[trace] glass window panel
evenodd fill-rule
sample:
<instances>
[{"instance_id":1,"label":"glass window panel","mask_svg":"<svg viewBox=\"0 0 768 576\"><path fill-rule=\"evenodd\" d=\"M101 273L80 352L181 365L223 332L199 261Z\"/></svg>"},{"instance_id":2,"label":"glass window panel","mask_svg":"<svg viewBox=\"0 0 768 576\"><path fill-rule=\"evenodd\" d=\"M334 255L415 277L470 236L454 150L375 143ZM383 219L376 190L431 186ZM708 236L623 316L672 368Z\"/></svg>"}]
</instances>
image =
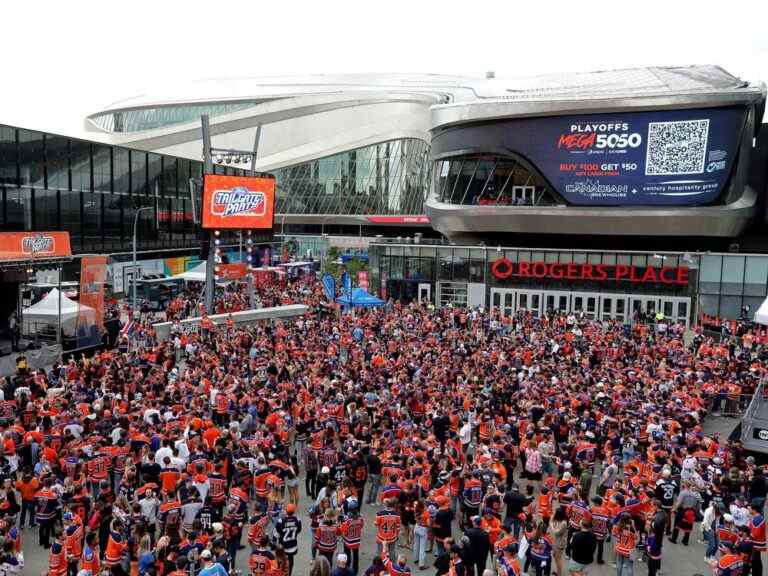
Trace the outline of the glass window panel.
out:
<instances>
[{"instance_id":1,"label":"glass window panel","mask_svg":"<svg viewBox=\"0 0 768 576\"><path fill-rule=\"evenodd\" d=\"M632 261L632 256L629 254L618 254L616 258L616 264L619 265L630 265Z\"/></svg>"},{"instance_id":2,"label":"glass window panel","mask_svg":"<svg viewBox=\"0 0 768 576\"><path fill-rule=\"evenodd\" d=\"M468 260L469 254L469 250L465 249L460 249L454 249L453 260L453 280L465 282L469 280L469 264Z\"/></svg>"},{"instance_id":3,"label":"glass window panel","mask_svg":"<svg viewBox=\"0 0 768 576\"><path fill-rule=\"evenodd\" d=\"M42 133L18 129L20 173L21 185L30 186L40 188L44 188L44 146Z\"/></svg>"},{"instance_id":4,"label":"glass window panel","mask_svg":"<svg viewBox=\"0 0 768 576\"><path fill-rule=\"evenodd\" d=\"M615 265L617 261L617 257L616 254L610 253L603 253L602 256L602 263L608 265Z\"/></svg>"},{"instance_id":5,"label":"glass window panel","mask_svg":"<svg viewBox=\"0 0 768 576\"><path fill-rule=\"evenodd\" d=\"M589 253L588 256L588 264L591 264L596 265L601 263L602 255L599 253Z\"/></svg>"},{"instance_id":6,"label":"glass window panel","mask_svg":"<svg viewBox=\"0 0 768 576\"><path fill-rule=\"evenodd\" d=\"M94 145L93 152L93 187L94 191L105 193L110 193L112 184L111 181L112 175L111 156L112 154L110 146Z\"/></svg>"},{"instance_id":7,"label":"glass window panel","mask_svg":"<svg viewBox=\"0 0 768 576\"><path fill-rule=\"evenodd\" d=\"M34 219L34 229L41 231L51 231L60 229L58 202L58 191L52 190L43 190L39 189L34 191Z\"/></svg>"},{"instance_id":8,"label":"glass window panel","mask_svg":"<svg viewBox=\"0 0 768 576\"><path fill-rule=\"evenodd\" d=\"M4 229L8 231L24 231L33 229L33 211L32 190L28 188L9 188L5 190L6 200L6 220Z\"/></svg>"},{"instance_id":9,"label":"glass window panel","mask_svg":"<svg viewBox=\"0 0 768 576\"><path fill-rule=\"evenodd\" d=\"M163 165L163 184L162 189L163 195L167 197L176 196L178 192L177 185L177 168L176 159L165 155L162 159Z\"/></svg>"},{"instance_id":10,"label":"glass window panel","mask_svg":"<svg viewBox=\"0 0 768 576\"><path fill-rule=\"evenodd\" d=\"M92 190L91 181L91 143L78 140L71 140L70 145L70 155L72 190L78 190L88 192Z\"/></svg>"},{"instance_id":11,"label":"glass window panel","mask_svg":"<svg viewBox=\"0 0 768 576\"><path fill-rule=\"evenodd\" d=\"M99 193L84 192L82 195L83 207L83 239L84 249L98 251L102 249L102 237L103 233L102 212L102 200L110 196Z\"/></svg>"},{"instance_id":12,"label":"glass window panel","mask_svg":"<svg viewBox=\"0 0 768 576\"><path fill-rule=\"evenodd\" d=\"M741 295L743 291L743 287L745 256L723 256L723 262L721 292L722 294Z\"/></svg>"},{"instance_id":13,"label":"glass window panel","mask_svg":"<svg viewBox=\"0 0 768 576\"><path fill-rule=\"evenodd\" d=\"M578 264L585 264L586 262L586 254L584 253L572 253L573 257L573 263Z\"/></svg>"},{"instance_id":14,"label":"glass window panel","mask_svg":"<svg viewBox=\"0 0 768 576\"><path fill-rule=\"evenodd\" d=\"M632 254L632 266L644 267L648 265L648 257L643 254ZM653 259L657 262L660 260Z\"/></svg>"},{"instance_id":15,"label":"glass window panel","mask_svg":"<svg viewBox=\"0 0 768 576\"><path fill-rule=\"evenodd\" d=\"M721 280L722 260L722 255L704 255L701 257L700 278L700 282L715 283L719 284Z\"/></svg>"},{"instance_id":16,"label":"glass window panel","mask_svg":"<svg viewBox=\"0 0 768 576\"><path fill-rule=\"evenodd\" d=\"M162 194L162 187L163 183L162 176L162 156L157 154L149 153L148 156L148 181L147 194L154 197Z\"/></svg>"},{"instance_id":17,"label":"glass window panel","mask_svg":"<svg viewBox=\"0 0 768 576\"><path fill-rule=\"evenodd\" d=\"M79 191L60 191L61 220L64 227L69 231L72 242L82 248L82 227L81 204L81 196Z\"/></svg>"},{"instance_id":18,"label":"glass window panel","mask_svg":"<svg viewBox=\"0 0 768 576\"><path fill-rule=\"evenodd\" d=\"M147 195L147 153L132 150L130 151L131 173L131 193L134 195Z\"/></svg>"},{"instance_id":19,"label":"glass window panel","mask_svg":"<svg viewBox=\"0 0 768 576\"><path fill-rule=\"evenodd\" d=\"M745 295L754 296L763 296L766 292L766 285L768 278L768 257L762 256L748 256L745 265L745 282L744 291Z\"/></svg>"},{"instance_id":20,"label":"glass window panel","mask_svg":"<svg viewBox=\"0 0 768 576\"><path fill-rule=\"evenodd\" d=\"M0 185L4 184L14 186L18 186L18 150L16 138L17 129L5 126L0 126Z\"/></svg>"},{"instance_id":21,"label":"glass window panel","mask_svg":"<svg viewBox=\"0 0 768 576\"><path fill-rule=\"evenodd\" d=\"M103 204L104 216L103 225L104 245L108 248L122 245L122 199L130 197L116 194L105 194L103 200Z\"/></svg>"},{"instance_id":22,"label":"glass window panel","mask_svg":"<svg viewBox=\"0 0 768 576\"><path fill-rule=\"evenodd\" d=\"M122 194L130 194L130 160L128 150L119 148L113 148L113 180L114 192Z\"/></svg>"},{"instance_id":23,"label":"glass window panel","mask_svg":"<svg viewBox=\"0 0 768 576\"><path fill-rule=\"evenodd\" d=\"M51 190L69 190L69 148L70 142L68 138L50 135L46 135L45 140L45 153L47 172L47 188Z\"/></svg>"}]
</instances>

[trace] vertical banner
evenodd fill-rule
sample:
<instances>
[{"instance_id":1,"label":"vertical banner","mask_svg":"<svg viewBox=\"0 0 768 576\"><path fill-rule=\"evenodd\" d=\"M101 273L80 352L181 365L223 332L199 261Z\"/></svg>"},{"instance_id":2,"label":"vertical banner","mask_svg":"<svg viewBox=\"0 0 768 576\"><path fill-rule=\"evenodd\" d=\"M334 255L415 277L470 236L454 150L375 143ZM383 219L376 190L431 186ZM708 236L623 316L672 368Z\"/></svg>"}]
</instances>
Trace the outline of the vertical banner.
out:
<instances>
[{"instance_id":1,"label":"vertical banner","mask_svg":"<svg viewBox=\"0 0 768 576\"><path fill-rule=\"evenodd\" d=\"M261 265L263 267L267 267L271 266L271 252L269 247L265 247L262 252Z\"/></svg>"},{"instance_id":2,"label":"vertical banner","mask_svg":"<svg viewBox=\"0 0 768 576\"><path fill-rule=\"evenodd\" d=\"M336 290L335 285L335 280L331 274L325 273L323 276L321 281L324 289L324 292L329 301L334 302L335 300L335 294Z\"/></svg>"},{"instance_id":3,"label":"vertical banner","mask_svg":"<svg viewBox=\"0 0 768 576\"><path fill-rule=\"evenodd\" d=\"M95 324L99 329L100 333L104 328L104 286L106 278L107 256L99 256L82 256L81 261L80 294L79 301L81 307L78 320L79 326L87 326Z\"/></svg>"},{"instance_id":4,"label":"vertical banner","mask_svg":"<svg viewBox=\"0 0 768 576\"><path fill-rule=\"evenodd\" d=\"M358 271L358 286L366 290L367 291L369 286L368 275L368 271Z\"/></svg>"}]
</instances>

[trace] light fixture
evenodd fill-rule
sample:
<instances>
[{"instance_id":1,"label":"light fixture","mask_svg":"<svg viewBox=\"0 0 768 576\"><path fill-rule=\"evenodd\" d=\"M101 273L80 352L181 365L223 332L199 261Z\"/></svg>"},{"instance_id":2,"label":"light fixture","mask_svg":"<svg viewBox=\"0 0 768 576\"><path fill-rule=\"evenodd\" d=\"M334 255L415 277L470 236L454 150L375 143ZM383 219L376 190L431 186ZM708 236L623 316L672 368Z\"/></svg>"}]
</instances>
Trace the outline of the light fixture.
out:
<instances>
[{"instance_id":1,"label":"light fixture","mask_svg":"<svg viewBox=\"0 0 768 576\"><path fill-rule=\"evenodd\" d=\"M217 154L215 158L217 163L221 163L223 160L224 159L222 155L218 154Z\"/></svg>"},{"instance_id":2,"label":"light fixture","mask_svg":"<svg viewBox=\"0 0 768 576\"><path fill-rule=\"evenodd\" d=\"M220 234L220 229L219 231L218 229L214 231L215 236L219 236Z\"/></svg>"}]
</instances>

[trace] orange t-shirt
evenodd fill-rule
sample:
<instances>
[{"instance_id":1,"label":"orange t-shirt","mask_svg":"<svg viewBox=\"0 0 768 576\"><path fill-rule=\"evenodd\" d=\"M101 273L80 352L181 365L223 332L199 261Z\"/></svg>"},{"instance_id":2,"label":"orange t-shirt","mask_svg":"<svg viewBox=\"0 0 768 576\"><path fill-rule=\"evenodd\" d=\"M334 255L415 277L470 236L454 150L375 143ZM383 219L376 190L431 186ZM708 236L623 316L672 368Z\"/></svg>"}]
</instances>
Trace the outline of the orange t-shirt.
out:
<instances>
[{"instance_id":1,"label":"orange t-shirt","mask_svg":"<svg viewBox=\"0 0 768 576\"><path fill-rule=\"evenodd\" d=\"M28 483L23 482L22 480L18 480L15 485L21 495L22 499L26 501L30 501L34 500L34 495L37 491L40 485L38 479L33 477Z\"/></svg>"}]
</instances>

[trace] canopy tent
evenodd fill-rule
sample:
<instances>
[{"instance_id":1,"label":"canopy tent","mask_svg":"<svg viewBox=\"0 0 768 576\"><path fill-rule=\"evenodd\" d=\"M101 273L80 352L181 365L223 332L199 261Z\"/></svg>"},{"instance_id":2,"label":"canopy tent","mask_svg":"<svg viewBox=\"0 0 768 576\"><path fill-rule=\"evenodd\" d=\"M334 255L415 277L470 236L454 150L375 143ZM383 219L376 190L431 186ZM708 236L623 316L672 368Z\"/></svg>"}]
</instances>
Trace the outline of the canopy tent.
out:
<instances>
[{"instance_id":1,"label":"canopy tent","mask_svg":"<svg viewBox=\"0 0 768 576\"><path fill-rule=\"evenodd\" d=\"M38 302L22 311L23 321L23 330L25 334L37 332L46 326L56 326L59 321L59 302L60 304L62 333L74 336L78 327L78 319L80 315L84 316L84 325L91 326L95 324L96 311L92 308L74 301L68 298L56 288L53 288Z\"/></svg>"},{"instance_id":2,"label":"canopy tent","mask_svg":"<svg viewBox=\"0 0 768 576\"><path fill-rule=\"evenodd\" d=\"M760 306L754 316L754 322L760 324L764 325L768 325L768 298L766 298Z\"/></svg>"},{"instance_id":3,"label":"canopy tent","mask_svg":"<svg viewBox=\"0 0 768 576\"><path fill-rule=\"evenodd\" d=\"M179 280L199 282L205 282L206 278L206 262L202 262L196 266L179 274L177 274L166 280Z\"/></svg>"},{"instance_id":4,"label":"canopy tent","mask_svg":"<svg viewBox=\"0 0 768 576\"><path fill-rule=\"evenodd\" d=\"M384 305L384 301L381 299L368 293L365 289L357 287L352 290L351 298L346 294L337 298L336 301L346 306L363 307L376 307Z\"/></svg>"}]
</instances>

